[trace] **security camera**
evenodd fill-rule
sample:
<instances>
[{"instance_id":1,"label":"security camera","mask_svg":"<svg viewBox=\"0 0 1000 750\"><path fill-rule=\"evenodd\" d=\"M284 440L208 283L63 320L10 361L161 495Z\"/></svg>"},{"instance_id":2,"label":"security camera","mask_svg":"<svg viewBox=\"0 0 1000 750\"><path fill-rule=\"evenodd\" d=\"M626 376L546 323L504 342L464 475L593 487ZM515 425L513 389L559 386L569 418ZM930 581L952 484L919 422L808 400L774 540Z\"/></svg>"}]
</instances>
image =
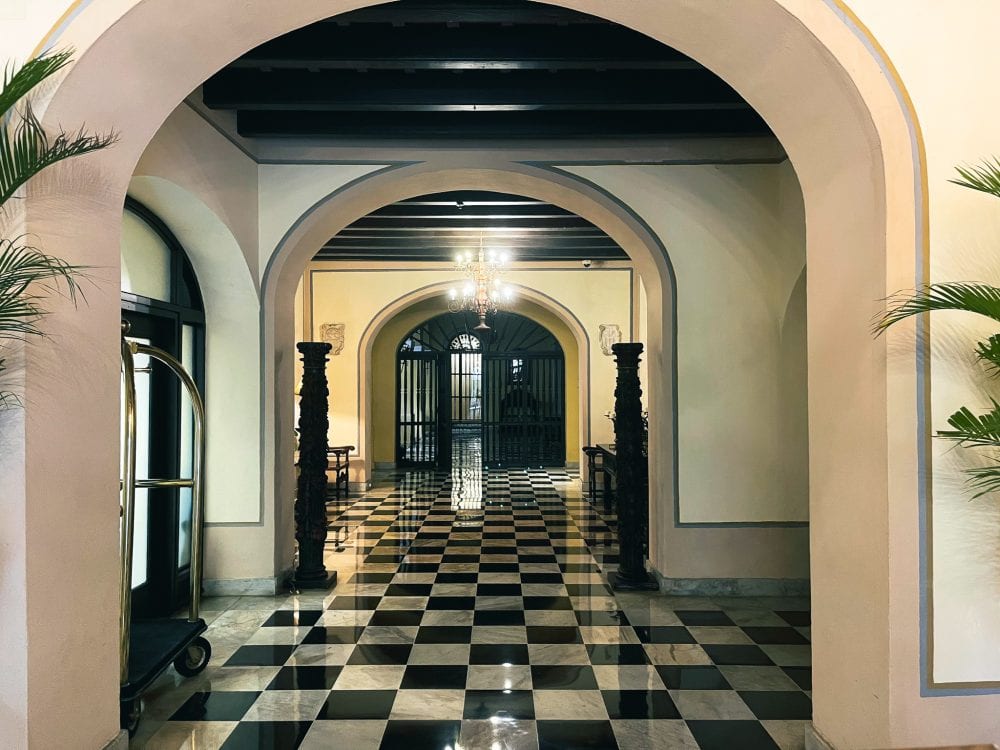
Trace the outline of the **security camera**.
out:
<instances>
[{"instance_id":1,"label":"security camera","mask_svg":"<svg viewBox=\"0 0 1000 750\"><path fill-rule=\"evenodd\" d=\"M584 268L590 268L593 262L589 259L585 259L581 261Z\"/></svg>"}]
</instances>

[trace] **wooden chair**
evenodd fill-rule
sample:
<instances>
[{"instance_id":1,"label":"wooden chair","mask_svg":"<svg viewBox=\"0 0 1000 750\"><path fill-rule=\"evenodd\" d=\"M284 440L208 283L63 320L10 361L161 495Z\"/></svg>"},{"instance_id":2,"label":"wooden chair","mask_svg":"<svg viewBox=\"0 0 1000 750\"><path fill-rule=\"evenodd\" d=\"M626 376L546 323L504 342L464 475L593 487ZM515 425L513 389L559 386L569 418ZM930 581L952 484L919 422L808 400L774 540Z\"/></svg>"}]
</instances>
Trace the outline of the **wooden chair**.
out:
<instances>
[{"instance_id":1,"label":"wooden chair","mask_svg":"<svg viewBox=\"0 0 1000 750\"><path fill-rule=\"evenodd\" d=\"M588 463L588 493L589 497L592 502L596 501L597 495L597 475L604 472L602 450L594 446L584 446L583 451L587 457Z\"/></svg>"}]
</instances>

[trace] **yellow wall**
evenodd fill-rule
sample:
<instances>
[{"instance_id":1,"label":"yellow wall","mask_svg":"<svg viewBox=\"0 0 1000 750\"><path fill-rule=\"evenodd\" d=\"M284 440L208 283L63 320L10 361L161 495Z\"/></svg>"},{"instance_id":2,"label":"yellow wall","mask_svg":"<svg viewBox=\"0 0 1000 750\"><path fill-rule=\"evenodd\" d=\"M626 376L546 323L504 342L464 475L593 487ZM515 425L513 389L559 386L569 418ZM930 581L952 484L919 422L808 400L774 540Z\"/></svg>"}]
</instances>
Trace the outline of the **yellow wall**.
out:
<instances>
[{"instance_id":1,"label":"yellow wall","mask_svg":"<svg viewBox=\"0 0 1000 750\"><path fill-rule=\"evenodd\" d=\"M374 460L377 464L395 462L396 355L399 344L408 333L423 322L447 310L446 299L439 297L418 303L402 311L386 323L374 341L372 355L372 421L374 437ZM580 392L579 349L572 331L554 314L530 301L520 300L512 310L533 320L547 329L555 336L563 350L565 366L566 461L576 462L580 445Z\"/></svg>"}]
</instances>

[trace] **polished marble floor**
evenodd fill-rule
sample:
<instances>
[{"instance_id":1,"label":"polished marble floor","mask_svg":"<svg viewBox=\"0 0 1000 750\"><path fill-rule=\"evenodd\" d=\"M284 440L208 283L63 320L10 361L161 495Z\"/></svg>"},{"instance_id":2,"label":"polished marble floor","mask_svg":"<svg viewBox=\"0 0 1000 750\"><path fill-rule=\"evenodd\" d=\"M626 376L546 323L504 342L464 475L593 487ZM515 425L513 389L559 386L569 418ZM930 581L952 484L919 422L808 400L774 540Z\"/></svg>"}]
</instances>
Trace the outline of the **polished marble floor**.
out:
<instances>
[{"instance_id":1,"label":"polished marble floor","mask_svg":"<svg viewBox=\"0 0 1000 750\"><path fill-rule=\"evenodd\" d=\"M803 748L804 726L811 716L809 618L807 599L672 598L650 593L612 593L603 576L617 561L613 525L583 495L578 477L558 471L482 471L458 466L452 473L405 472L383 476L368 494L330 505L331 530L327 561L340 575L334 590L273 597L226 597L204 602L214 656L205 674L184 681L170 669L146 696L144 714L132 748L350 748L354 750L570 750L581 748L742 750Z\"/></svg>"}]
</instances>

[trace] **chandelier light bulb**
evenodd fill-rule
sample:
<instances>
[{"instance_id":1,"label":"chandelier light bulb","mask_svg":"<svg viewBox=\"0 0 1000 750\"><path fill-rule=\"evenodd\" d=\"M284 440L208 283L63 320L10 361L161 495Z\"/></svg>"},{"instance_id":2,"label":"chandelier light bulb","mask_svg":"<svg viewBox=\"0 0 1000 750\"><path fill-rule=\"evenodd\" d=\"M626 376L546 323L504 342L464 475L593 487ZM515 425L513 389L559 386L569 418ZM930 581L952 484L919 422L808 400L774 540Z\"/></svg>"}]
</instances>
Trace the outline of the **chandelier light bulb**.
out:
<instances>
[{"instance_id":1,"label":"chandelier light bulb","mask_svg":"<svg viewBox=\"0 0 1000 750\"><path fill-rule=\"evenodd\" d=\"M500 262L501 264L505 264L509 261L510 257L509 253L507 251L503 251L500 255Z\"/></svg>"},{"instance_id":2,"label":"chandelier light bulb","mask_svg":"<svg viewBox=\"0 0 1000 750\"><path fill-rule=\"evenodd\" d=\"M469 297L473 296L475 292L475 287L471 284L467 284L464 288L463 292L464 296Z\"/></svg>"},{"instance_id":3,"label":"chandelier light bulb","mask_svg":"<svg viewBox=\"0 0 1000 750\"><path fill-rule=\"evenodd\" d=\"M455 260L456 264L461 264L463 261L463 257L461 253L457 253L455 256Z\"/></svg>"},{"instance_id":4,"label":"chandelier light bulb","mask_svg":"<svg viewBox=\"0 0 1000 750\"><path fill-rule=\"evenodd\" d=\"M456 289L455 288L451 288L448 293L449 299L454 300L457 298L458 294Z\"/></svg>"}]
</instances>

